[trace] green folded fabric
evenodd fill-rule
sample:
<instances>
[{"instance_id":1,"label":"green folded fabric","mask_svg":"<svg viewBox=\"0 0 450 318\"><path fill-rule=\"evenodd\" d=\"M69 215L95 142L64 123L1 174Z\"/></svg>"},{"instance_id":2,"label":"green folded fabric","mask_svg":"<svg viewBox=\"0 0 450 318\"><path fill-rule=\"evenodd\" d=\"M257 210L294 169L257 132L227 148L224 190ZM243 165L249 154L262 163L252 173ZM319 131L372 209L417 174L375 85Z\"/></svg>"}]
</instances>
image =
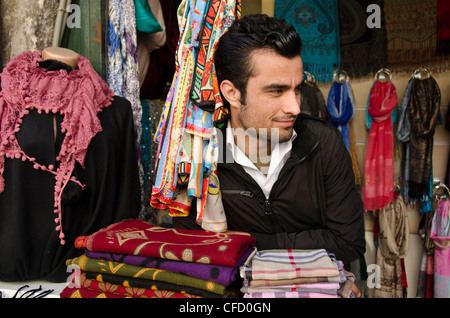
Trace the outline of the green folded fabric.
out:
<instances>
[{"instance_id":1,"label":"green folded fabric","mask_svg":"<svg viewBox=\"0 0 450 318\"><path fill-rule=\"evenodd\" d=\"M222 284L211 281L193 277L183 274L159 269L149 268L122 263L110 261L89 258L85 255L72 259L66 261L66 266L74 265L78 266L81 270L106 274L111 274L130 277L162 281L180 285L193 287L209 291L221 295L226 292L226 286Z\"/></svg>"}]
</instances>

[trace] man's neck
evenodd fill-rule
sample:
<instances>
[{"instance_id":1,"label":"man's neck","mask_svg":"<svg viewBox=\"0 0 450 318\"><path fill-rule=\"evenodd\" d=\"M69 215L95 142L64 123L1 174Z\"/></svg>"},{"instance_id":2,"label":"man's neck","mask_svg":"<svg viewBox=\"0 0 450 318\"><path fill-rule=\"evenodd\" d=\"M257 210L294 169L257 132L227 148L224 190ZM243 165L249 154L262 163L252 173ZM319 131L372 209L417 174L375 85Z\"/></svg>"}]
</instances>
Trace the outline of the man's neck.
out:
<instances>
[{"instance_id":1,"label":"man's neck","mask_svg":"<svg viewBox=\"0 0 450 318\"><path fill-rule=\"evenodd\" d=\"M271 145L271 141L264 138L259 137L258 134L255 134L255 131L244 130L242 127L237 129L233 129L234 142L237 147L243 151L246 156L254 162L260 158L270 157L272 149Z\"/></svg>"}]
</instances>

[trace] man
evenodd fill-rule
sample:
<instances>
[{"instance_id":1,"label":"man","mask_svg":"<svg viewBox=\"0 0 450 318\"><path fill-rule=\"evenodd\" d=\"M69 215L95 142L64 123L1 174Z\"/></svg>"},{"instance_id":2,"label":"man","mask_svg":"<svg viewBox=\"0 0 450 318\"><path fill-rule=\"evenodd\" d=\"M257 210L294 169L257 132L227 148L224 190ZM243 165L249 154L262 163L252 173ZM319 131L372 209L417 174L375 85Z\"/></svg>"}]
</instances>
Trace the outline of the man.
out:
<instances>
[{"instance_id":1,"label":"man","mask_svg":"<svg viewBox=\"0 0 450 318\"><path fill-rule=\"evenodd\" d=\"M237 20L221 38L215 51L215 65L222 95L230 110L231 117L221 135L221 160L217 166L223 203L229 230L248 233L256 238L258 249L288 248L303 249L323 248L335 254L337 258L348 264L362 256L365 250L363 211L362 201L355 185L351 159L339 131L327 122L300 113L300 96L303 79L303 65L300 55L302 42L294 28L279 20L263 15L249 15ZM174 228L198 228L194 221L195 211L187 218L173 218Z\"/></svg>"}]
</instances>

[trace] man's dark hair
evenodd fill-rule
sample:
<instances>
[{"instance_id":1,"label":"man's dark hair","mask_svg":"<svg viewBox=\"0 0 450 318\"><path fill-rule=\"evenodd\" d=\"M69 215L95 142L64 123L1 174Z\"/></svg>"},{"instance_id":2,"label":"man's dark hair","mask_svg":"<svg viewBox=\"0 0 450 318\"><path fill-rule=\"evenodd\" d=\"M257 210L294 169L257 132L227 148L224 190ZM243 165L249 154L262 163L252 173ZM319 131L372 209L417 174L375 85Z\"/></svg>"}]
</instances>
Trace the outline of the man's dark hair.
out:
<instances>
[{"instance_id":1,"label":"man's dark hair","mask_svg":"<svg viewBox=\"0 0 450 318\"><path fill-rule=\"evenodd\" d=\"M241 93L241 103L245 102L247 82L252 74L250 59L252 53L256 50L266 50L274 52L288 58L292 58L300 55L302 47L302 42L300 37L293 26L289 25L285 21L262 14L245 15L242 19L236 20L230 28L221 37L215 51L214 60L215 67L219 84L224 80L230 80Z\"/></svg>"}]
</instances>

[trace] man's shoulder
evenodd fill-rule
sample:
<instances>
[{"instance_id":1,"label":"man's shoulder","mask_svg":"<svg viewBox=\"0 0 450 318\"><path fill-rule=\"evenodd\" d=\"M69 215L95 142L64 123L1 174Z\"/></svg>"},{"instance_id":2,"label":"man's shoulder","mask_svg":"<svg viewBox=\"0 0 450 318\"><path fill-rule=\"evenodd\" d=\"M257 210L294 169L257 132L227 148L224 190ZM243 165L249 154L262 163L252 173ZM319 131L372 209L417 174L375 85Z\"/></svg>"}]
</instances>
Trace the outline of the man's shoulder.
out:
<instances>
[{"instance_id":1,"label":"man's shoulder","mask_svg":"<svg viewBox=\"0 0 450 318\"><path fill-rule=\"evenodd\" d=\"M300 132L308 130L312 132L320 137L325 135L334 134L338 132L337 128L329 122L321 118L307 114L302 113L298 116L295 128L297 132Z\"/></svg>"}]
</instances>

